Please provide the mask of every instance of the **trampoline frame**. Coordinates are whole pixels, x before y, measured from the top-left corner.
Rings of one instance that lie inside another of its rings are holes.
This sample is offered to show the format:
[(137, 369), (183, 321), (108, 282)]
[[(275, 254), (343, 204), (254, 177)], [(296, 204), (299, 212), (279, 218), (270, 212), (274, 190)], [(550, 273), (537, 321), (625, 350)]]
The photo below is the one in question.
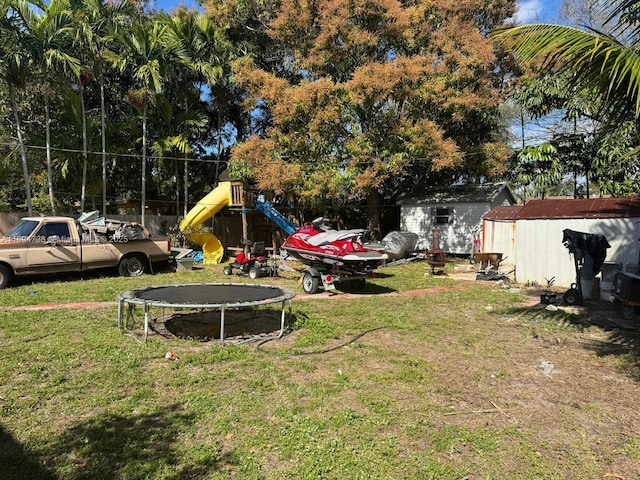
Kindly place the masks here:
[[(126, 334), (126, 322), (122, 322), (123, 306), (126, 305), (130, 308), (126, 319), (131, 318), (134, 307), (140, 305), (144, 307), (144, 325), (143, 342), (148, 338), (149, 323), (151, 319), (150, 312), (151, 307), (186, 309), (208, 309), (220, 311), (220, 343), (224, 346), (224, 326), (226, 310), (238, 310), (281, 302), (280, 331), (276, 338), (280, 338), (284, 335), (286, 302), (289, 301), (289, 313), (292, 308), (292, 300), (296, 295), (294, 291), (288, 288), (269, 285), (244, 283), (192, 283), (190, 284), (179, 284), (152, 286), (124, 291), (117, 295), (118, 309), (117, 325), (122, 332)], [(191, 286), (215, 286), (254, 287), (267, 288), (271, 290), (278, 289), (282, 294), (276, 297), (246, 302), (235, 301), (231, 302), (209, 303), (173, 303), (160, 300), (152, 300), (135, 297), (136, 292), (167, 287), (188, 287)]]

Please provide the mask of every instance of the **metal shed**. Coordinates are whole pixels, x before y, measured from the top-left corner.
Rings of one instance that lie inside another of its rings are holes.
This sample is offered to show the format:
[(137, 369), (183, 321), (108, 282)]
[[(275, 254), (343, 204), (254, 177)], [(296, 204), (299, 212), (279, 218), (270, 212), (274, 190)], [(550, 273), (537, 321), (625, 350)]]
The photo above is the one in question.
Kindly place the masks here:
[(506, 183), (487, 183), (478, 185), (456, 185), (444, 188), (426, 190), (422, 195), (417, 195), (400, 199), (400, 229), (419, 235), (417, 248), (427, 250), (432, 246), (432, 235), (435, 227), (440, 231), (439, 245), (447, 254), (470, 255), (473, 251), (474, 233), (479, 234), (482, 229), (482, 217), (496, 206), (515, 205), (516, 199)]
[(510, 271), (514, 269), (516, 265), (516, 220), (518, 212), (523, 208), (523, 205), (516, 205), (512, 206), (502, 206), (496, 207), (486, 214), (483, 218), (483, 222), (481, 240), (481, 252), (502, 253), (501, 270)]
[(610, 267), (635, 272), (638, 267), (640, 240), (640, 198), (594, 198), (590, 199), (559, 199), (531, 200), (516, 210), (495, 210), (486, 215), (483, 222), (484, 251), (514, 252), (515, 280), (520, 283), (534, 282), (545, 285), (546, 279), (555, 277), (555, 286), (569, 287), (576, 279), (575, 265), (569, 252), (562, 243), (563, 230), (568, 229), (581, 232), (604, 235), (611, 246), (607, 252), (606, 264)]

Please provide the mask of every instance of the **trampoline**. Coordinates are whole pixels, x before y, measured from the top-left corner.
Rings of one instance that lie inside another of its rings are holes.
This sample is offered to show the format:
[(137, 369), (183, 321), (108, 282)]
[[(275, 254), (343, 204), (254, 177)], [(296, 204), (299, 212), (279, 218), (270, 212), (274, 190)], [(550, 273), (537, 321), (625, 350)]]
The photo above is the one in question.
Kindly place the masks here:
[[(144, 327), (143, 340), (146, 341), (151, 317), (149, 310), (153, 307), (184, 309), (201, 309), (220, 310), (220, 342), (224, 345), (224, 334), (225, 311), (231, 309), (246, 309), (269, 304), (281, 303), (279, 339), (284, 332), (286, 302), (289, 301), (289, 310), (295, 292), (286, 288), (267, 285), (262, 285), (231, 283), (201, 283), (199, 284), (186, 284), (148, 287), (121, 292), (117, 297), (118, 305), (118, 327), (125, 333), (127, 321), (133, 314), (132, 312), (136, 305), (144, 306)], [(123, 321), (123, 308), (126, 304), (129, 308), (127, 320)]]

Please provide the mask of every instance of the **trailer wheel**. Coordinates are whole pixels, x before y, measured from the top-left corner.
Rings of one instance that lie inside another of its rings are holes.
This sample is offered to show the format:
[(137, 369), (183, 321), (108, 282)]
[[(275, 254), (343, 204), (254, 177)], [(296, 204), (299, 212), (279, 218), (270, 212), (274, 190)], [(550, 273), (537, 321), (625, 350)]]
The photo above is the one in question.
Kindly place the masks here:
[(145, 258), (140, 254), (135, 254), (128, 257), (121, 258), (119, 265), (119, 275), (126, 277), (136, 277), (141, 275), (147, 271), (147, 262)]
[(319, 281), (318, 277), (315, 277), (308, 273), (304, 273), (302, 280), (302, 286), (305, 293), (309, 294), (313, 294), (317, 293), (319, 285)]
[(223, 274), (226, 275), (231, 275), (233, 270), (233, 268), (229, 265), (228, 265), (223, 268)]
[(249, 278), (254, 279), (256, 279), (260, 277), (260, 271), (258, 268), (254, 267), (251, 267), (248, 272)]
[(572, 288), (567, 291), (564, 295), (563, 300), (565, 304), (569, 305), (573, 305), (582, 304), (582, 301), (583, 302), (581, 293), (577, 290)]
[(11, 282), (13, 277), (13, 273), (10, 268), (4, 265), (0, 265), (0, 289), (3, 289), (7, 287)]

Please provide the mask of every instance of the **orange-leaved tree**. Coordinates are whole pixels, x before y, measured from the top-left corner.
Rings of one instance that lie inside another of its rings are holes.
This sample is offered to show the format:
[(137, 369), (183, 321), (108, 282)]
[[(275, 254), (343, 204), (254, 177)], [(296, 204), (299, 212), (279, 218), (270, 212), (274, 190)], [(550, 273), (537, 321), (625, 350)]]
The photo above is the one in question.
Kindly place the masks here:
[(231, 173), (253, 179), (261, 187), (310, 205), (367, 200), (370, 228), (378, 227), (379, 200), (416, 185), (453, 181), (461, 178), (486, 179), (500, 172), (508, 151), (496, 135), (496, 111), (500, 98), (498, 58), (485, 32), (513, 14), (513, 0), (496, 0), (490, 4), (481, 0), (402, 1), (394, 0), (283, 0), (266, 28), (271, 41), (268, 54), (277, 53), (277, 63), (267, 63), (257, 52), (234, 63), (235, 80), (247, 93), (246, 106), (262, 126), (259, 133), (236, 146), (232, 153)]

